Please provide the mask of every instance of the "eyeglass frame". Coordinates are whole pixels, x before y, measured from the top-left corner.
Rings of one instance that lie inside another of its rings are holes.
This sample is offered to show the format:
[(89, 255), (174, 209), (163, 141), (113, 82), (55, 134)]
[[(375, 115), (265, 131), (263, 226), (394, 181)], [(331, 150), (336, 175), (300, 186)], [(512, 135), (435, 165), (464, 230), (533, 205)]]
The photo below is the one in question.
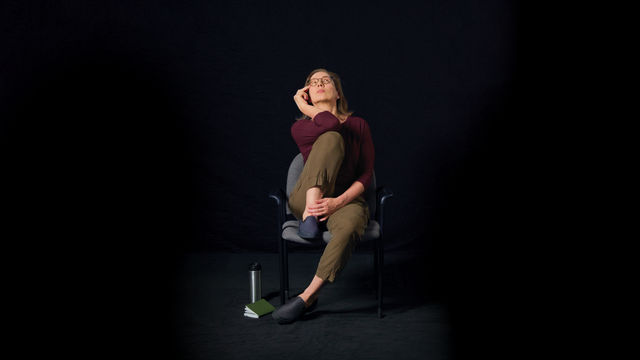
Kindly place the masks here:
[[(310, 79), (309, 81), (309, 85), (315, 87), (316, 87), (320, 84), (318, 83), (321, 79), (323, 84), (323, 85), (327, 85), (333, 82), (333, 78), (329, 76), (323, 76), (325, 77)], [(315, 81), (315, 85), (311, 84)]]

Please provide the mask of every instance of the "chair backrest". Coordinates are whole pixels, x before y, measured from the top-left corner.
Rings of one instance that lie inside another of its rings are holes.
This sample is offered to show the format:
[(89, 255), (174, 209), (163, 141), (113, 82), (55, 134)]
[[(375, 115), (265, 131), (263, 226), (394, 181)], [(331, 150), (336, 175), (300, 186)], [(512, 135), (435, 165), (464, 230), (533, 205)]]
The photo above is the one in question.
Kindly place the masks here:
[[(289, 167), (287, 178), (286, 191), (287, 199), (290, 195), (297, 182), (300, 175), (304, 167), (304, 162), (302, 154), (298, 153), (292, 161)], [(366, 189), (363, 195), (368, 204), (370, 216), (370, 219), (374, 219), (376, 208), (376, 183), (375, 170), (374, 170), (371, 183), (368, 189)], [(288, 214), (292, 214), (289, 208), (287, 200), (286, 213)]]

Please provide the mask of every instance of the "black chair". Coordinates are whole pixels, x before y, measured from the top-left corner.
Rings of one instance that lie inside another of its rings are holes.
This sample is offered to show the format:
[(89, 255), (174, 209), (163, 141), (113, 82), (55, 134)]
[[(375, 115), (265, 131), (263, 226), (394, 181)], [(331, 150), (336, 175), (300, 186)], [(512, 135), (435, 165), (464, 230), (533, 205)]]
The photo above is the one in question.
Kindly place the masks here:
[[(317, 244), (298, 236), (298, 221), (291, 212), (288, 205), (288, 199), (304, 167), (303, 157), (300, 152), (291, 162), (288, 172), (286, 188), (286, 193), (281, 189), (270, 192), (269, 197), (275, 200), (278, 208), (278, 238), (280, 261), (280, 292), (281, 304), (285, 303), (289, 296), (288, 255), (288, 242), (311, 246), (318, 246)], [(376, 297), (378, 301), (378, 317), (382, 317), (383, 294), (382, 289), (382, 273), (384, 260), (383, 225), (384, 214), (383, 210), (386, 200), (392, 197), (394, 193), (382, 186), (376, 187), (375, 170), (370, 185), (363, 195), (368, 204), (370, 215), (369, 223), (361, 240), (366, 241), (374, 241), (373, 251), (374, 275), (377, 281), (377, 288)], [(330, 231), (324, 231), (322, 237), (325, 246), (331, 239)]]

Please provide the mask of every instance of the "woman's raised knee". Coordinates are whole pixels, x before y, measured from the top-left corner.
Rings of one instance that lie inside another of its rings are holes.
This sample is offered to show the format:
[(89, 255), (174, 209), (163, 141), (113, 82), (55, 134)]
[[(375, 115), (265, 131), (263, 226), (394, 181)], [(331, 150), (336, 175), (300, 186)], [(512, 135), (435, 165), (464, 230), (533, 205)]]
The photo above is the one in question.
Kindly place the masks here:
[(314, 143), (313, 148), (320, 146), (324, 148), (337, 149), (344, 153), (344, 140), (342, 136), (339, 132), (333, 131), (327, 131), (318, 137)]

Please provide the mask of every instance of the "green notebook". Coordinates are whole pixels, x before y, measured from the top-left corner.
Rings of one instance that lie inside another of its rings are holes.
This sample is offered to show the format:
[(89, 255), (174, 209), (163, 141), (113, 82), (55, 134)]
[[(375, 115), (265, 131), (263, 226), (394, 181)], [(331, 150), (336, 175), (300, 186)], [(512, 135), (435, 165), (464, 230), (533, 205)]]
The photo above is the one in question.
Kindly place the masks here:
[(244, 316), (254, 318), (258, 318), (262, 316), (271, 313), (276, 309), (268, 302), (263, 298), (253, 303), (245, 305), (245, 311)]

